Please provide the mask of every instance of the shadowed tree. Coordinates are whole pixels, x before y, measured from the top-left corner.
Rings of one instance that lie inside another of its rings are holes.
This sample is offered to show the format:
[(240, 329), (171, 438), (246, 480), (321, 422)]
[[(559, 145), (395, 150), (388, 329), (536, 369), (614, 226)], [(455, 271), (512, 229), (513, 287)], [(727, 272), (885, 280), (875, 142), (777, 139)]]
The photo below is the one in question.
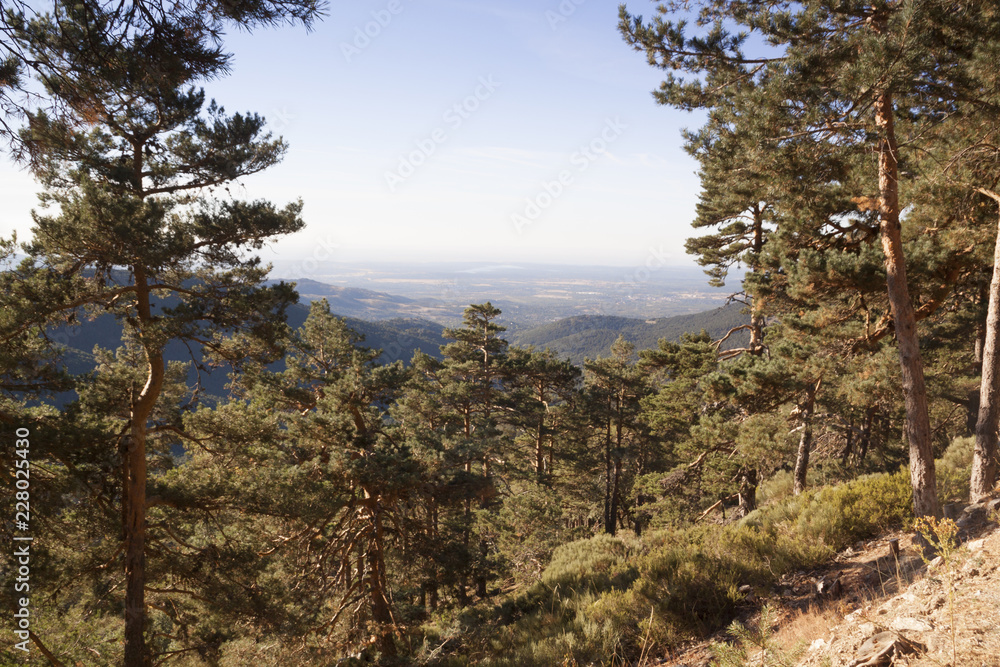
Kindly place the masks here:
[(278, 163), (286, 146), (266, 133), (264, 120), (255, 114), (229, 116), (191, 83), (222, 70), (217, 48), (205, 43), (206, 36), (169, 21), (148, 32), (115, 33), (118, 16), (87, 5), (67, 3), (54, 15), (19, 24), (13, 33), (25, 51), (42, 64), (36, 72), (49, 94), (66, 105), (66, 114), (32, 113), (23, 137), (36, 156), (36, 173), (46, 188), (41, 201), (48, 213), (36, 213), (32, 242), (24, 247), (29, 258), (3, 277), (5, 299), (25, 313), (25, 304), (37, 304), (33, 313), (3, 332), (6, 341), (28, 329), (73, 314), (114, 314), (144, 352), (145, 381), (120, 398), (130, 409), (122, 434), (125, 519), (126, 622), (125, 665), (149, 665), (151, 660), (143, 635), (147, 610), (144, 596), (147, 463), (146, 442), (150, 419), (163, 391), (165, 373), (164, 348), (170, 340), (198, 345), (207, 355), (236, 364), (246, 357), (273, 358), (281, 351), (284, 308), (296, 298), (290, 286), (259, 287), (269, 270), (249, 253), (275, 237), (301, 229), (300, 202), (280, 209), (264, 201), (213, 200), (208, 190)]

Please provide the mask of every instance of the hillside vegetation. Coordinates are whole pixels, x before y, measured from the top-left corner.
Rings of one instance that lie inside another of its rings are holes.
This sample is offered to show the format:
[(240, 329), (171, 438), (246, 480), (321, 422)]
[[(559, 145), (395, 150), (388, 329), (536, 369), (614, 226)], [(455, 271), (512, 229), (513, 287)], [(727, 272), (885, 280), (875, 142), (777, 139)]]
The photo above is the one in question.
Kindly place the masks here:
[[(722, 338), (732, 329), (749, 324), (750, 319), (743, 306), (734, 304), (725, 307), (694, 314), (644, 320), (611, 316), (584, 315), (562, 319), (552, 323), (518, 331), (511, 336), (512, 344), (553, 350), (559, 356), (580, 365), (585, 360), (609, 355), (616, 339), (620, 336), (640, 350), (655, 348), (660, 339), (676, 341), (684, 334), (705, 330), (714, 340)], [(745, 346), (750, 339), (746, 331), (738, 331), (723, 344), (723, 349)]]
[[(227, 73), (231, 60), (222, 43), (229, 28), (313, 21), (325, 8), (312, 0), (160, 3), (55, 0), (55, 14), (38, 13), (33, 3), (10, 3), (0, 25), (0, 110), (14, 114), (0, 130), (43, 187), (28, 242), (0, 238), (0, 446), (2, 538), (0, 606), (17, 625), (0, 646), (0, 663), (145, 667), (500, 665), (645, 667), (712, 636), (716, 664), (793, 664), (795, 659), (767, 642), (772, 618), (802, 593), (808, 577), (867, 550), (866, 538), (906, 532), (907, 558), (936, 561), (948, 607), (952, 665), (958, 666), (959, 618), (991, 608), (956, 585), (985, 573), (954, 569), (959, 540), (995, 521), (1000, 446), (1000, 248), (997, 244), (1000, 179), (1000, 10), (995, 3), (942, 0), (668, 2), (647, 19), (622, 5), (617, 26), (627, 45), (665, 73), (654, 100), (695, 114), (701, 125), (682, 135), (701, 183), (687, 246), (716, 288), (727, 284), (744, 306), (686, 319), (573, 318), (509, 340), (500, 309), (484, 298), (444, 330), (420, 319), (345, 322), (324, 298), (300, 306), (294, 286), (270, 280), (257, 252), (304, 227), (303, 204), (234, 197), (230, 188), (279, 163), (287, 147), (256, 113), (228, 113), (199, 87)], [(866, 631), (890, 653), (844, 660), (857, 667), (943, 650)], [(344, 305), (408, 306), (386, 294), (333, 289)], [(654, 267), (652, 256), (618, 287), (622, 304), (650, 287), (639, 272)], [(904, 587), (902, 568), (885, 576), (883, 557), (872, 566), (870, 588)], [(825, 588), (824, 600), (859, 594), (856, 580)], [(573, 300), (567, 290), (535, 298)]]

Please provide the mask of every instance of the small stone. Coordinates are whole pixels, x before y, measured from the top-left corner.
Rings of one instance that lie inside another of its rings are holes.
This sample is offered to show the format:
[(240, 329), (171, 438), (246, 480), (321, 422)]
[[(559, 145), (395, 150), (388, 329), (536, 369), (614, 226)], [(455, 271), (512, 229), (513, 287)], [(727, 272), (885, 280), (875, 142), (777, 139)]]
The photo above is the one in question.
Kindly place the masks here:
[(938, 556), (929, 562), (928, 569), (934, 569), (941, 565), (944, 559), (940, 556)]
[(875, 624), (870, 622), (861, 623), (858, 627), (863, 636), (864, 635), (868, 636), (874, 633), (876, 628)]
[(970, 542), (967, 545), (968, 551), (973, 552), (981, 549), (984, 547), (985, 539), (981, 538)]
[(820, 638), (815, 640), (811, 643), (809, 647), (809, 651), (815, 651), (823, 649), (828, 643), (822, 638)]
[(985, 503), (978, 503), (966, 507), (961, 516), (956, 523), (960, 528), (966, 528), (983, 524), (988, 520), (988, 511)]
[(891, 659), (891, 653), (908, 653), (921, 651), (925, 649), (923, 645), (900, 637), (889, 631), (879, 633), (867, 639), (859, 648), (855, 657), (854, 667), (873, 667)]
[(891, 624), (892, 628), (898, 631), (924, 632), (928, 632), (932, 629), (930, 624), (923, 620), (911, 617), (900, 617), (893, 620)]
[(836, 598), (841, 596), (843, 592), (843, 587), (839, 578), (827, 579), (824, 577), (819, 580), (816, 584), (816, 589), (818, 594), (824, 596), (832, 598)]
[(929, 612), (937, 609), (941, 607), (944, 603), (946, 599), (944, 593), (939, 593), (930, 599), (925, 606), (925, 610)]

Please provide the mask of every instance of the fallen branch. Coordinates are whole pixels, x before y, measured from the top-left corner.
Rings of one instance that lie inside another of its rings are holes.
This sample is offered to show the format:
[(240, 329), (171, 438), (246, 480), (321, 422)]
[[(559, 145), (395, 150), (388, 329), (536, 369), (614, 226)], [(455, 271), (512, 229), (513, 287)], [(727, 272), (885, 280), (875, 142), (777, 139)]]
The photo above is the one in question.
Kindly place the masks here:
[(737, 499), (740, 495), (739, 493), (735, 493), (726, 498), (722, 498), (707, 509), (695, 520), (695, 523), (702, 520), (710, 513), (721, 505), (733, 499)]

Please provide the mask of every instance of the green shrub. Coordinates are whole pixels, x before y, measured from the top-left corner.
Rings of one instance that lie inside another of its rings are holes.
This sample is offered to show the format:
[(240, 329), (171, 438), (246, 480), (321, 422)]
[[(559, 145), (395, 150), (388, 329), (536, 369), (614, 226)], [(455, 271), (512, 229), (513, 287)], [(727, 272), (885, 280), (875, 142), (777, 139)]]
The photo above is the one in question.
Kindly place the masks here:
[(954, 439), (941, 458), (935, 462), (936, 477), (939, 499), (941, 503), (960, 502), (969, 500), (971, 470), (975, 443), (975, 438), (970, 436)]
[(578, 588), (582, 586), (590, 587), (596, 590), (604, 590), (617, 586), (627, 586), (634, 577), (635, 573), (633, 569), (624, 564), (627, 558), (639, 548), (637, 543), (630, 545), (621, 537), (615, 537), (605, 534), (600, 534), (588, 539), (574, 541), (556, 548), (547, 568), (542, 572), (540, 582), (551, 589), (557, 586)]
[(908, 470), (903, 469), (896, 473), (868, 475), (835, 487), (829, 487), (808, 494), (808, 503), (803, 507), (796, 524), (796, 531), (802, 538), (819, 541), (835, 550), (840, 550), (858, 540), (874, 536), (893, 527), (905, 525), (912, 517), (912, 491)]
[(794, 484), (794, 476), (792, 471), (780, 470), (773, 475), (758, 486), (756, 496), (757, 505), (762, 506), (771, 504), (775, 502), (780, 501), (792, 496)]
[(493, 609), (497, 623), (483, 622), (487, 646), (482, 657), (470, 658), (473, 663), (494, 667), (572, 664), (630, 664), (638, 660), (644, 646), (655, 645), (661, 650), (727, 626), (744, 598), (738, 589), (746, 584), (759, 590), (772, 587), (783, 573), (814, 566), (849, 544), (911, 520), (911, 491), (908, 470), (895, 473), (871, 475), (834, 487), (819, 489), (777, 500), (729, 526), (705, 524), (646, 532), (641, 543), (625, 530), (616, 537), (601, 535), (557, 547), (539, 582)]

